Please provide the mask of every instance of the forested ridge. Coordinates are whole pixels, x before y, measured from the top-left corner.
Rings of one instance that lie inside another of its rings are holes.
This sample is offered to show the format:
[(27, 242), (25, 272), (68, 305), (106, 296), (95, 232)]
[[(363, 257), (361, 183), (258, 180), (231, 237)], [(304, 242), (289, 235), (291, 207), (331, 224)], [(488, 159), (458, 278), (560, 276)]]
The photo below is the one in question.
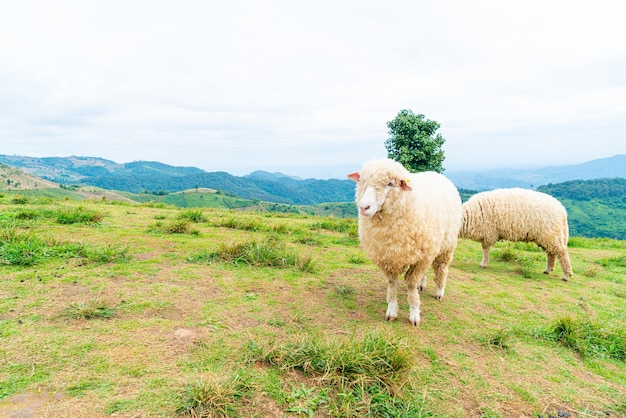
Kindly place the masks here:
[(615, 198), (619, 201), (626, 202), (626, 179), (622, 178), (602, 178), (604, 179), (586, 180), (578, 180), (568, 181), (556, 184), (549, 184), (537, 187), (538, 190), (558, 198), (565, 198), (577, 200), (588, 200), (596, 198), (604, 199)]
[(568, 210), (570, 235), (575, 236), (617, 238), (626, 241), (626, 178), (614, 178), (613, 179), (577, 180), (540, 186), (537, 190), (550, 194), (560, 200)]

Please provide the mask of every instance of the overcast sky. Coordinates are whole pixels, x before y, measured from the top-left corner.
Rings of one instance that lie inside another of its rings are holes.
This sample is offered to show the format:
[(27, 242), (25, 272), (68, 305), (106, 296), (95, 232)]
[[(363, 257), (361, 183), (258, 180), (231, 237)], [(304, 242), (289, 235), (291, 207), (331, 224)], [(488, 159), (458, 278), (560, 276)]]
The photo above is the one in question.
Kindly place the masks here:
[(445, 168), (530, 167), (571, 164), (626, 153), (626, 3), (620, 0), (572, 1), (530, 0), (522, 2), (494, 0), (470, 2), (462, 0), (326, 1), (260, 1), (20, 0), (0, 4), (0, 153), (39, 157), (76, 155), (102, 157), (119, 163), (146, 160), (242, 175), (258, 169), (309, 177), (344, 177), (347, 168), (358, 168), (367, 160), (386, 156), (387, 123), (403, 108), (438, 122), (445, 141)]

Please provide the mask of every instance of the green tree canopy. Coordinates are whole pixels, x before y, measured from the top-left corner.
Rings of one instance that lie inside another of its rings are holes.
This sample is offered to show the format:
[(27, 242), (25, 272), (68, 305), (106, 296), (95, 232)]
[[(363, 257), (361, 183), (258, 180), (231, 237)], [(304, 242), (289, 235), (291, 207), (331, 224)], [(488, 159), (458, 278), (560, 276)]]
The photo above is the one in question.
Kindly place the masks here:
[(444, 171), (442, 164), (445, 157), (442, 147), (446, 139), (436, 132), (441, 126), (435, 121), (429, 120), (422, 114), (415, 115), (411, 110), (404, 109), (400, 111), (394, 120), (387, 122), (390, 138), (386, 139), (385, 146), (388, 153), (388, 157), (403, 164), (410, 172), (435, 171), (440, 173)]

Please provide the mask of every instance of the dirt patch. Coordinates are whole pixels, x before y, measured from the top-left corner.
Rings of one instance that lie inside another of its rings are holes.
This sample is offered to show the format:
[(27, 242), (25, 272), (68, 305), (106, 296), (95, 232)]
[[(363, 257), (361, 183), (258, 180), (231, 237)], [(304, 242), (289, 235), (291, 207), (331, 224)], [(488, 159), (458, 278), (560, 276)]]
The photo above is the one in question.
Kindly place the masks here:
[(38, 393), (29, 393), (16, 395), (0, 402), (0, 417), (23, 418), (34, 418), (40, 415), (36, 412), (49, 403), (64, 399), (67, 396), (61, 392), (49, 393), (51, 392), (42, 392)]
[(203, 336), (205, 332), (201, 330), (186, 328), (179, 328), (174, 332), (174, 336), (177, 340), (184, 341), (188, 342), (193, 341)]

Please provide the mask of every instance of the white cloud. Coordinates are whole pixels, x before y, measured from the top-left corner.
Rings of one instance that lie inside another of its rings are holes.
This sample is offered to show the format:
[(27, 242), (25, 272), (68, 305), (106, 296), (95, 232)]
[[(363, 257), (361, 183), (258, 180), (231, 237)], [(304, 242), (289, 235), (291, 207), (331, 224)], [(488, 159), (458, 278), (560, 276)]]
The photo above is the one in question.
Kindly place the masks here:
[(626, 113), (626, 29), (621, 20), (626, 8), (620, 2), (604, 0), (595, 3), (533, 0), (522, 3), (443, 1), (410, 2), (356, 1), (335, 2), (245, 1), (132, 1), (27, 1), (4, 4), (0, 19), (0, 153), (42, 156), (78, 154), (96, 156), (123, 162), (141, 159), (234, 172), (259, 168), (273, 171), (289, 169), (310, 173), (323, 166), (361, 164), (364, 160), (385, 156), (386, 123), (405, 107), (441, 123), (448, 166), (551, 164), (568, 163), (625, 153)]

